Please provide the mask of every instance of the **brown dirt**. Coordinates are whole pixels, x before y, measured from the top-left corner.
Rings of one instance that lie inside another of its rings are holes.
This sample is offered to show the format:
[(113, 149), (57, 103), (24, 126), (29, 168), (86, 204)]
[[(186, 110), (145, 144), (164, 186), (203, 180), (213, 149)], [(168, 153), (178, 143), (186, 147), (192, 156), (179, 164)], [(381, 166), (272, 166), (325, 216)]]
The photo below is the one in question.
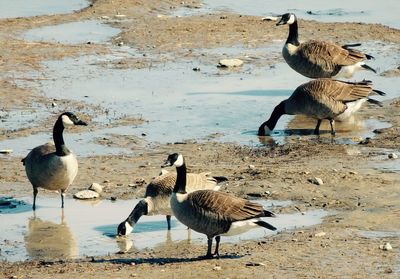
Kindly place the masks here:
[[(322, 225), (306, 229), (290, 231), (256, 241), (247, 241), (237, 244), (225, 244), (222, 238), (221, 259), (205, 260), (198, 259), (205, 251), (205, 245), (177, 243), (167, 247), (71, 261), (43, 262), (0, 263), (0, 277), (9, 278), (120, 278), (380, 278), (398, 278), (400, 270), (400, 238), (371, 239), (360, 237), (359, 230), (400, 231), (400, 177), (398, 172), (387, 172), (374, 167), (378, 163), (375, 154), (385, 148), (400, 149), (400, 100), (392, 100), (379, 109), (379, 116), (392, 123), (392, 127), (377, 131), (376, 136), (364, 145), (338, 145), (323, 136), (320, 140), (310, 136), (291, 138), (287, 144), (270, 148), (254, 148), (211, 142), (144, 146), (141, 138), (121, 137), (104, 140), (103, 145), (116, 145), (133, 148), (135, 154), (123, 156), (99, 156), (80, 159), (80, 172), (70, 192), (86, 189), (94, 180), (105, 185), (104, 198), (128, 199), (143, 196), (145, 186), (127, 187), (131, 183), (143, 178), (146, 182), (159, 173), (161, 163), (169, 153), (178, 151), (185, 154), (190, 170), (195, 172), (213, 170), (213, 174), (227, 176), (230, 182), (222, 189), (243, 197), (257, 195), (267, 198), (296, 201), (296, 206), (289, 207), (284, 211), (304, 211), (321, 208), (334, 211), (335, 215), (325, 219)], [(127, 15), (127, 20), (113, 23), (124, 31), (113, 43), (123, 42), (150, 54), (162, 52), (168, 54), (165, 59), (189, 57), (188, 50), (195, 48), (209, 48), (238, 45), (249, 47), (267, 46), (275, 39), (286, 38), (286, 28), (276, 28), (272, 22), (263, 22), (258, 17), (223, 14), (178, 18), (167, 16), (170, 11), (182, 5), (199, 5), (198, 1), (184, 2), (179, 1), (97, 0), (91, 7), (72, 14), (0, 20), (0, 72), (7, 73), (14, 71), (23, 72), (41, 68), (40, 62), (49, 59), (60, 59), (88, 53), (103, 54), (109, 51), (108, 46), (92, 44), (72, 46), (59, 44), (25, 42), (16, 36), (30, 28), (104, 16), (113, 17), (117, 13)], [(400, 43), (400, 31), (376, 24), (324, 23), (300, 20), (300, 37), (332, 40), (333, 29), (335, 34), (333, 40), (342, 42), (377, 41)], [(0, 104), (3, 111), (23, 110), (28, 111), (47, 107), (53, 102), (34, 89), (20, 89), (12, 75), (1, 75)], [(0, 195), (31, 195), (31, 187), (27, 180), (19, 158), (0, 155)], [(26, 129), (10, 130), (0, 128), (0, 140), (51, 130), (51, 124)], [(106, 114), (104, 107), (93, 106), (84, 110), (86, 121), (99, 114)], [(67, 106), (72, 110), (83, 111), (82, 104), (65, 100), (57, 100), (61, 110)], [(148, 58), (125, 61), (124, 67), (141, 67), (148, 64)], [(140, 124), (142, 120), (128, 116), (112, 125)], [(360, 114), (366, 117), (377, 114), (376, 108), (365, 107)], [(390, 251), (381, 251), (378, 246), (389, 240), (394, 249)], [(307, 180), (319, 176), (325, 183), (318, 187)], [(315, 232), (326, 231), (326, 236), (316, 237)], [(126, 216), (116, 216), (117, 222)], [(52, 122), (42, 119), (42, 124)], [(264, 265), (252, 265), (248, 263), (261, 263)], [(49, 118), (54, 119), (55, 110)], [(32, 103), (38, 104), (34, 109)]]

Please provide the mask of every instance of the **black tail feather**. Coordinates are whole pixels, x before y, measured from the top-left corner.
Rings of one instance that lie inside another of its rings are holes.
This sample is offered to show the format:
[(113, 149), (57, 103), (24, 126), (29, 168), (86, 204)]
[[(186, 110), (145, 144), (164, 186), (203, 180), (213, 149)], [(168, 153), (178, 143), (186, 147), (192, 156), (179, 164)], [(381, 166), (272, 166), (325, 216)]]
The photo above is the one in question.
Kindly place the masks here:
[(262, 221), (256, 221), (255, 223), (258, 225), (266, 228), (273, 231), (277, 230), (277, 228), (273, 226), (266, 222)]
[(381, 102), (374, 99), (372, 99), (368, 98), (367, 101), (372, 104), (379, 105), (377, 106), (383, 107), (383, 104)]
[(361, 46), (361, 43), (353, 43), (355, 44), (350, 44), (342, 45), (342, 48), (347, 49), (352, 47), (356, 47)]
[(262, 217), (276, 217), (276, 215), (272, 212), (265, 210), (264, 211), (264, 216)]
[(361, 65), (362, 67), (375, 73), (376, 73), (376, 70), (369, 66), (365, 64)]
[(365, 54), (365, 55), (368, 60), (375, 59), (375, 57), (371, 55), (367, 54)]
[(379, 95), (384, 96), (387, 94), (385, 92), (378, 90), (374, 89), (373, 92), (377, 93)]
[(224, 176), (213, 176), (213, 177), (217, 182), (218, 183), (225, 182), (223, 181), (228, 181), (228, 178)]

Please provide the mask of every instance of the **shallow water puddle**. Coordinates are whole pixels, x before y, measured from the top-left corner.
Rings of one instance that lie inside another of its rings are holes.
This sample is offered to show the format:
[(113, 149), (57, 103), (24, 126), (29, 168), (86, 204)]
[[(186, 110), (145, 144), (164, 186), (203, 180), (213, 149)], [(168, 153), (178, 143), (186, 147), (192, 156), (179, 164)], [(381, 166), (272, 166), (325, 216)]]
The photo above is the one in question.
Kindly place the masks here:
[[(30, 259), (65, 259), (112, 254), (133, 249), (141, 250), (146, 248), (161, 247), (171, 242), (188, 241), (188, 232), (192, 241), (198, 243), (206, 241), (206, 237), (193, 231), (189, 232), (182, 224), (173, 218), (172, 223), (172, 230), (168, 233), (166, 229), (166, 221), (165, 216), (143, 216), (130, 236), (125, 238), (116, 238), (116, 231), (117, 225), (126, 218), (138, 200), (112, 202), (108, 200), (90, 201), (81, 201), (69, 199), (65, 200), (65, 210), (60, 209), (61, 202), (59, 198), (46, 198), (39, 195), (37, 201), (37, 209), (35, 214), (31, 209), (32, 198), (23, 198), (19, 200), (8, 199), (16, 207), (10, 208), (10, 203), (0, 207), (0, 224), (1, 236), (0, 247), (1, 251), (0, 260), (15, 261)], [(307, 212), (303, 215), (299, 213), (278, 215), (278, 218), (267, 218), (270, 223), (277, 227), (279, 231), (311, 226), (321, 223), (323, 218), (329, 214), (327, 211), (321, 210)], [(235, 237), (224, 237), (223, 242), (237, 242), (247, 239), (258, 239), (276, 233), (259, 228)], [(290, 205), (291, 201), (256, 201), (261, 203), (270, 210)]]
[(311, 0), (295, 1), (284, 0), (280, 1), (250, 0), (235, 1), (225, 0), (203, 0), (204, 5), (198, 9), (190, 9), (186, 8), (180, 9), (172, 14), (178, 16), (188, 16), (196, 14), (201, 14), (219, 11), (223, 11), (234, 12), (239, 14), (265, 16), (281, 14), (289, 12), (294, 12), (297, 16), (302, 18), (328, 22), (352, 22), (381, 23), (393, 27), (400, 28), (400, 24), (398, 20), (398, 11), (400, 7), (398, 0), (387, 0), (384, 5), (378, 1), (370, 1), (367, 3), (361, 0), (350, 1), (342, 0), (328, 2), (324, 1), (315, 1)]
[(64, 44), (68, 44), (97, 43), (102, 43), (107, 41), (118, 34), (120, 30), (96, 20), (86, 20), (88, 21), (73, 22), (51, 26), (47, 26), (30, 30), (23, 34), (23, 39), (30, 41), (37, 41), (56, 42)]
[(28, 0), (30, 1), (23, 0), (0, 0), (0, 18), (6, 18), (25, 17), (45, 15), (58, 14), (70, 13), (74, 11), (82, 9), (89, 6), (90, 2), (91, 1), (85, 0)]
[[(119, 69), (102, 67), (103, 62), (118, 61), (128, 55), (141, 55), (131, 50), (122, 49), (115, 50), (115, 56), (84, 56), (77, 59), (70, 58), (60, 61), (49, 61), (45, 63), (45, 75), (52, 78), (35, 80), (33, 84), (25, 82), (19, 85), (39, 87), (48, 97), (73, 99), (102, 105), (118, 116), (127, 115), (139, 115), (150, 122), (140, 126), (113, 128), (112, 133), (127, 135), (137, 135), (146, 134), (146, 141), (164, 143), (182, 141), (191, 139), (200, 140), (211, 140), (259, 146), (265, 139), (259, 139), (256, 134), (259, 125), (267, 119), (275, 106), (290, 95), (296, 87), (309, 80), (292, 70), (285, 64), (278, 64), (272, 67), (256, 67), (251, 59), (267, 59), (259, 53), (266, 53), (270, 56), (280, 56), (281, 42), (266, 48), (256, 49), (240, 47), (205, 51), (206, 58), (215, 57), (215, 63), (194, 59), (189, 61), (169, 62), (144, 69)], [(399, 96), (400, 79), (383, 77), (365, 72), (356, 74), (355, 80), (365, 78), (373, 80), (376, 88), (387, 92), (387, 96), (378, 100)], [(373, 53), (379, 50), (379, 55), (373, 65), (382, 71), (397, 64), (397, 58), (386, 54), (398, 48), (394, 45), (387, 45), (377, 42), (364, 45)], [(385, 122), (368, 119), (359, 123), (366, 128), (347, 131), (344, 127), (344, 143), (352, 142), (352, 138), (363, 138), (371, 136), (371, 130), (388, 126)], [(301, 125), (287, 128), (294, 117), (284, 116), (278, 123), (272, 139), (279, 143), (284, 141), (288, 134), (296, 134), (295, 129), (301, 130), (305, 128), (310, 130), (315, 127), (315, 123), (305, 126)], [(225, 57), (237, 57), (241, 55), (250, 59), (239, 70), (218, 69), (216, 55), (220, 52)], [(93, 141), (93, 134), (90, 132), (81, 134), (83, 144)], [(96, 150), (97, 155), (114, 153), (108, 152), (106, 148)], [(17, 145), (20, 139), (16, 139), (12, 144)], [(193, 71), (198, 66), (201, 71)], [(176, 132), (171, 132), (172, 125)], [(101, 118), (93, 120), (101, 122)]]

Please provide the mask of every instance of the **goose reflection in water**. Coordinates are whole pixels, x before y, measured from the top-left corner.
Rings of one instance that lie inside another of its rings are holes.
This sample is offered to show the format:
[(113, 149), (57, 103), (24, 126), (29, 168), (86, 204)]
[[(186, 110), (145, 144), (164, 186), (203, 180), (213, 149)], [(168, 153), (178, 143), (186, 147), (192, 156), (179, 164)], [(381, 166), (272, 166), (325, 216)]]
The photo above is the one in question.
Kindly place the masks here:
[(45, 259), (66, 259), (77, 258), (79, 254), (78, 246), (74, 236), (64, 219), (64, 212), (62, 209), (61, 219), (61, 223), (58, 224), (50, 221), (46, 221), (36, 217), (36, 213), (32, 218), (29, 219), (27, 234), (24, 239), (27, 252), (32, 259), (40, 260)]

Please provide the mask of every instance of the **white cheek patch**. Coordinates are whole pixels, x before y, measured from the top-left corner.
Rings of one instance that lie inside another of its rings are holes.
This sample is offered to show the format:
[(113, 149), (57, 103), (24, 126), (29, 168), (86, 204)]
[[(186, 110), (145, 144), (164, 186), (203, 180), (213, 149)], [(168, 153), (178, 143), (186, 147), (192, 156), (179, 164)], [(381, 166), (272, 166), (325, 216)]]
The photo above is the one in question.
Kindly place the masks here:
[(289, 25), (294, 23), (296, 19), (294, 15), (292, 14), (291, 13), (289, 20), (288, 19), (287, 24), (289, 24)]
[(180, 154), (179, 154), (177, 159), (174, 164), (176, 167), (181, 167), (183, 164), (183, 156)]
[(63, 115), (62, 117), (62, 121), (65, 127), (66, 126), (70, 126), (75, 124), (71, 121), (71, 120), (67, 115)]
[(133, 227), (127, 222), (125, 222), (125, 225), (126, 231), (125, 235), (129, 235), (133, 230)]
[(272, 131), (268, 128), (268, 127), (266, 124), (264, 127), (265, 135), (269, 136), (269, 134), (270, 136)]

